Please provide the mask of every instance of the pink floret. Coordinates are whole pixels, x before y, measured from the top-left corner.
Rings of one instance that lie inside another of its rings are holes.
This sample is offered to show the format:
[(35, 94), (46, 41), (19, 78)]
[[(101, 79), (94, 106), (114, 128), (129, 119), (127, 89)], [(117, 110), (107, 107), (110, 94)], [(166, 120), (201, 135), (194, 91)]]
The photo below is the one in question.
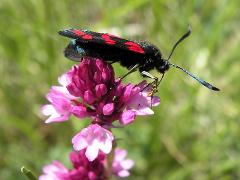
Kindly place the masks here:
[(126, 177), (130, 175), (129, 171), (133, 166), (134, 165), (134, 161), (130, 159), (126, 159), (127, 151), (119, 148), (116, 148), (115, 150), (113, 164), (112, 163), (112, 168), (113, 174), (119, 177)]
[(111, 132), (107, 130), (96, 124), (92, 124), (85, 128), (75, 135), (72, 140), (73, 146), (76, 151), (80, 151), (81, 150), (86, 149), (86, 153), (85, 154), (89, 161), (92, 161), (96, 159), (100, 151), (106, 154), (110, 153), (112, 146), (113, 136)]

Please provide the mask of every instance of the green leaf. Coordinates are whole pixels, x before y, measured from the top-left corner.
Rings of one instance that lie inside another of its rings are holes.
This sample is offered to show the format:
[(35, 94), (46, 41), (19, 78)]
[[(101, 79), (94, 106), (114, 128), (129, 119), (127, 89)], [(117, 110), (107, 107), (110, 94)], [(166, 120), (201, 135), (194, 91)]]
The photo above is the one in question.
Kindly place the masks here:
[(37, 177), (29, 170), (24, 167), (23, 168), (22, 166), (21, 171), (25, 176), (27, 176), (29, 180), (37, 180)]

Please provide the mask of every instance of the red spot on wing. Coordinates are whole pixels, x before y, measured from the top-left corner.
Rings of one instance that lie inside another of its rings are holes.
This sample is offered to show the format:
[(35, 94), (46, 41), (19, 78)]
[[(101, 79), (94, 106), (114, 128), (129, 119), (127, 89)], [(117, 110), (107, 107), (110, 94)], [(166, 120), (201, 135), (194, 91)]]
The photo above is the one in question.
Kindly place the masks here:
[(93, 38), (92, 35), (90, 35), (82, 31), (75, 29), (77, 30), (72, 30), (72, 34), (73, 32), (76, 36), (80, 36), (78, 37), (84, 39), (89, 40)]
[(127, 45), (127, 46), (129, 50), (143, 54), (144, 54), (144, 49), (142, 48), (141, 47), (139, 44), (129, 41), (130, 42), (126, 42), (125, 45)]
[(78, 36), (82, 36), (86, 34), (85, 33), (79, 30), (73, 30), (72, 32)]
[(108, 34), (102, 34), (101, 38), (102, 37), (104, 39), (105, 43), (112, 45), (117, 43), (115, 42), (117, 41), (112, 40)]
[(86, 34), (81, 37), (84, 39), (89, 40), (93, 38), (92, 35)]

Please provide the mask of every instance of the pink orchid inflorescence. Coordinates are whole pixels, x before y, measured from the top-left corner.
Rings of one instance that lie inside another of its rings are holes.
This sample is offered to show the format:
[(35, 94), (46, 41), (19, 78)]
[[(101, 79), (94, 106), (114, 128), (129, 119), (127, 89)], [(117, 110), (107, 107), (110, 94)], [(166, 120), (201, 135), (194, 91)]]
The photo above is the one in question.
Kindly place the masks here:
[[(137, 115), (150, 115), (154, 114), (151, 108), (152, 106), (156, 106), (160, 103), (160, 99), (158, 97), (150, 95), (152, 91), (152, 86), (143, 81), (136, 85), (129, 83), (125, 85), (122, 83), (120, 78), (116, 78), (111, 64), (96, 58), (83, 58), (79, 65), (75, 65), (66, 73), (59, 77), (58, 81), (61, 86), (53, 86), (50, 90), (46, 97), (50, 104), (44, 105), (42, 108), (42, 113), (47, 116), (49, 116), (45, 122), (48, 123), (67, 121), (72, 116), (82, 119), (87, 117), (92, 119), (91, 124), (75, 135), (72, 140), (74, 150), (79, 151), (84, 150), (85, 155), (89, 161), (93, 162), (98, 157), (100, 153), (108, 154), (111, 152), (114, 139), (111, 129), (114, 127), (125, 126), (133, 122)], [(122, 174), (127, 174), (127, 171), (123, 171)], [(63, 167), (57, 165), (58, 169)]]
[(91, 117), (93, 119), (93, 123), (96, 123), (102, 126), (107, 125), (111, 126), (114, 121), (118, 120), (123, 126), (133, 122), (137, 115), (147, 115), (154, 114), (150, 107), (155, 106), (159, 104), (159, 98), (154, 95), (152, 99), (148, 94), (151, 88), (143, 88), (148, 84), (144, 81), (137, 85), (130, 84), (123, 85), (119, 79), (115, 79), (113, 69), (111, 65), (98, 59), (85, 59), (81, 61), (80, 66), (74, 65), (70, 71), (64, 74), (59, 79), (59, 83), (63, 86), (53, 86), (47, 96), (48, 101), (52, 104), (43, 106), (42, 111), (44, 115), (50, 116), (45, 123), (64, 121), (68, 120), (71, 114), (79, 118)]
[(128, 170), (132, 167), (134, 163), (133, 160), (129, 159), (125, 159), (126, 157), (126, 150), (120, 149), (119, 148), (115, 150), (114, 154), (114, 158), (112, 164), (110, 164), (112, 171), (108, 172), (109, 171), (105, 168), (107, 163), (107, 159), (105, 154), (103, 153), (99, 153), (98, 157), (93, 161), (92, 162), (87, 159), (85, 155), (85, 150), (82, 150), (78, 152), (74, 151), (70, 153), (70, 156), (69, 156), (73, 166), (73, 168), (71, 169), (66, 168), (63, 164), (58, 161), (53, 161), (52, 164), (47, 165), (43, 167), (43, 173), (39, 178), (39, 180), (104, 180), (108, 179), (111, 174), (115, 175), (117, 177), (125, 177), (129, 176), (129, 174)]

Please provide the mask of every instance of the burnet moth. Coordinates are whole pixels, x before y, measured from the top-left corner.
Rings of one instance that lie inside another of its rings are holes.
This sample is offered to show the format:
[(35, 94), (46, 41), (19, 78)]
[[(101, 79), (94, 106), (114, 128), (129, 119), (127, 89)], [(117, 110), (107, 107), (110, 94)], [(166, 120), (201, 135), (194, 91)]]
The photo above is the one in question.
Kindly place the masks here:
[[(160, 83), (165, 73), (170, 67), (174, 67), (182, 71), (197, 81), (204, 86), (210, 89), (210, 90), (219, 91), (218, 88), (203, 80), (189, 72), (183, 68), (179, 66), (169, 62), (170, 59), (175, 49), (178, 45), (181, 42), (191, 34), (191, 28), (189, 27), (187, 32), (176, 42), (172, 49), (170, 54), (167, 59), (163, 58), (160, 50), (154, 45), (150, 43), (143, 41), (138, 42), (125, 39), (106, 33), (100, 33), (87, 30), (71, 29), (67, 29), (59, 32), (60, 35), (67, 37), (72, 39), (68, 45), (65, 49), (64, 53), (66, 57), (72, 60), (76, 61), (80, 61), (82, 57), (94, 57), (103, 59), (103, 60), (111, 63), (118, 62), (123, 66), (129, 69), (129, 71), (124, 77), (139, 68), (140, 73), (144, 76), (154, 79), (155, 85), (153, 91), (157, 92), (156, 88)], [(153, 69), (155, 69), (162, 74), (162, 78), (159, 80), (148, 72)]]

